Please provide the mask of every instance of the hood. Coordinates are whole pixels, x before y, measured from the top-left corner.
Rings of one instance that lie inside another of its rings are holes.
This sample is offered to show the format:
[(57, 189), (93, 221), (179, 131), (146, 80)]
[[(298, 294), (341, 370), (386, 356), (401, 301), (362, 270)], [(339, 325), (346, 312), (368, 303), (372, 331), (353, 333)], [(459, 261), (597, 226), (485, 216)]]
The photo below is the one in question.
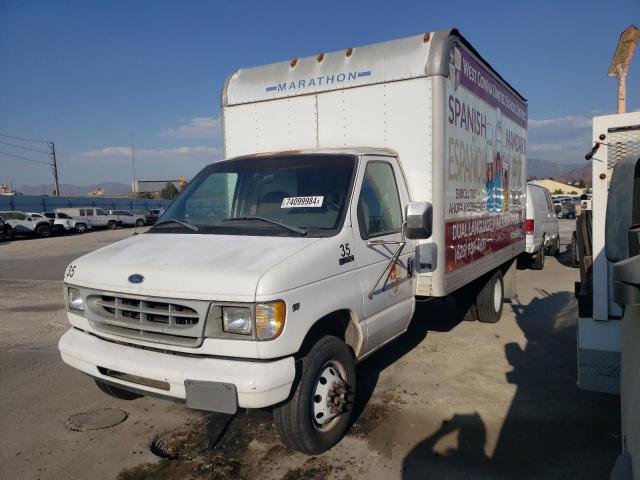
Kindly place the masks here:
[[(79, 258), (70, 264), (74, 267), (72, 277), (68, 268), (64, 281), (69, 284), (117, 292), (152, 296), (227, 301), (254, 301), (257, 284), (263, 274), (306, 247), (318, 242), (319, 238), (273, 237), (185, 234), (141, 234), (107, 246)], [(128, 277), (134, 273), (144, 276), (143, 282), (136, 284), (129, 282)]]

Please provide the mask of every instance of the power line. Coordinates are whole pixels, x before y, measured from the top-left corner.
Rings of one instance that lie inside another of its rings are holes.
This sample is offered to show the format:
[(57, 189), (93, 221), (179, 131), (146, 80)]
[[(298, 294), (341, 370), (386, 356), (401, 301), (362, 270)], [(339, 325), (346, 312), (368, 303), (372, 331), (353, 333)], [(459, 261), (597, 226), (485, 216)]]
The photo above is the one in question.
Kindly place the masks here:
[(49, 154), (50, 154), (50, 152), (31, 148), (29, 147), (22, 146), (6, 142), (0, 141), (0, 145), (1, 144), (13, 147), (27, 150), (40, 153)]
[(50, 144), (50, 142), (39, 140), (30, 139), (26, 138), (13, 136), (4, 134), (0, 134), (0, 137), (10, 138), (16, 140), (31, 142), (35, 143)]
[(51, 164), (47, 162), (39, 161), (35, 160), (25, 157), (17, 155), (15, 155), (0, 151), (0, 154), (18, 159), (20, 159), (35, 163), (46, 165), (50, 166)]

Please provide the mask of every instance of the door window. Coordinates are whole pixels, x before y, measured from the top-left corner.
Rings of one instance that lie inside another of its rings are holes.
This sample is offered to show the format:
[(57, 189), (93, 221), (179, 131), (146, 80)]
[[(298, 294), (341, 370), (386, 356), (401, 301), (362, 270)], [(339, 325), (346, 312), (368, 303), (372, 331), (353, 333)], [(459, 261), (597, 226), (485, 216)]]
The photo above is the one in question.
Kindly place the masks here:
[(400, 232), (402, 221), (402, 211), (394, 173), (391, 164), (384, 162), (369, 162), (366, 168), (357, 209), (361, 237), (366, 240), (373, 237)]
[(26, 221), (27, 217), (25, 214), (17, 212), (14, 212), (13, 215), (13, 219), (22, 221)]
[(101, 209), (96, 209), (96, 215), (101, 215), (105, 216), (108, 215), (106, 211)]

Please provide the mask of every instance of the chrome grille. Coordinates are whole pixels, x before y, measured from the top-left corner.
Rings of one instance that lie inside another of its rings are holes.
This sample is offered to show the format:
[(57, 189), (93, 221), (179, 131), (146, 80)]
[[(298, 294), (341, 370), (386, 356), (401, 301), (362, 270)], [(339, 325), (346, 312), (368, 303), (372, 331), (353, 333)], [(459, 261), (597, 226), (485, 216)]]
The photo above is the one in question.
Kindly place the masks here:
[(152, 297), (147, 297), (81, 288), (81, 294), (85, 301), (85, 313), (93, 327), (103, 332), (129, 338), (173, 345), (196, 347), (202, 344), (204, 337), (204, 329), (210, 302)]
[(174, 328), (189, 327), (199, 324), (200, 316), (196, 310), (187, 306), (174, 303), (136, 299), (121, 297), (102, 295), (95, 303), (96, 306), (102, 307), (104, 314), (115, 319), (123, 319), (141, 323), (150, 322), (158, 324), (164, 324)]

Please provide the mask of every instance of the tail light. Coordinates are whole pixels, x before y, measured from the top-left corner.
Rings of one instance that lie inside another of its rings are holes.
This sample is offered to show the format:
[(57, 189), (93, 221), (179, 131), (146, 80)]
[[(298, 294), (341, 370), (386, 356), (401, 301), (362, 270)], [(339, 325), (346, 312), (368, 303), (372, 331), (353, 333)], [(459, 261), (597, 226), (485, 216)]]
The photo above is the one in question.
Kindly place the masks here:
[(533, 233), (534, 231), (534, 220), (532, 219), (527, 219), (525, 225), (525, 229), (526, 233)]

